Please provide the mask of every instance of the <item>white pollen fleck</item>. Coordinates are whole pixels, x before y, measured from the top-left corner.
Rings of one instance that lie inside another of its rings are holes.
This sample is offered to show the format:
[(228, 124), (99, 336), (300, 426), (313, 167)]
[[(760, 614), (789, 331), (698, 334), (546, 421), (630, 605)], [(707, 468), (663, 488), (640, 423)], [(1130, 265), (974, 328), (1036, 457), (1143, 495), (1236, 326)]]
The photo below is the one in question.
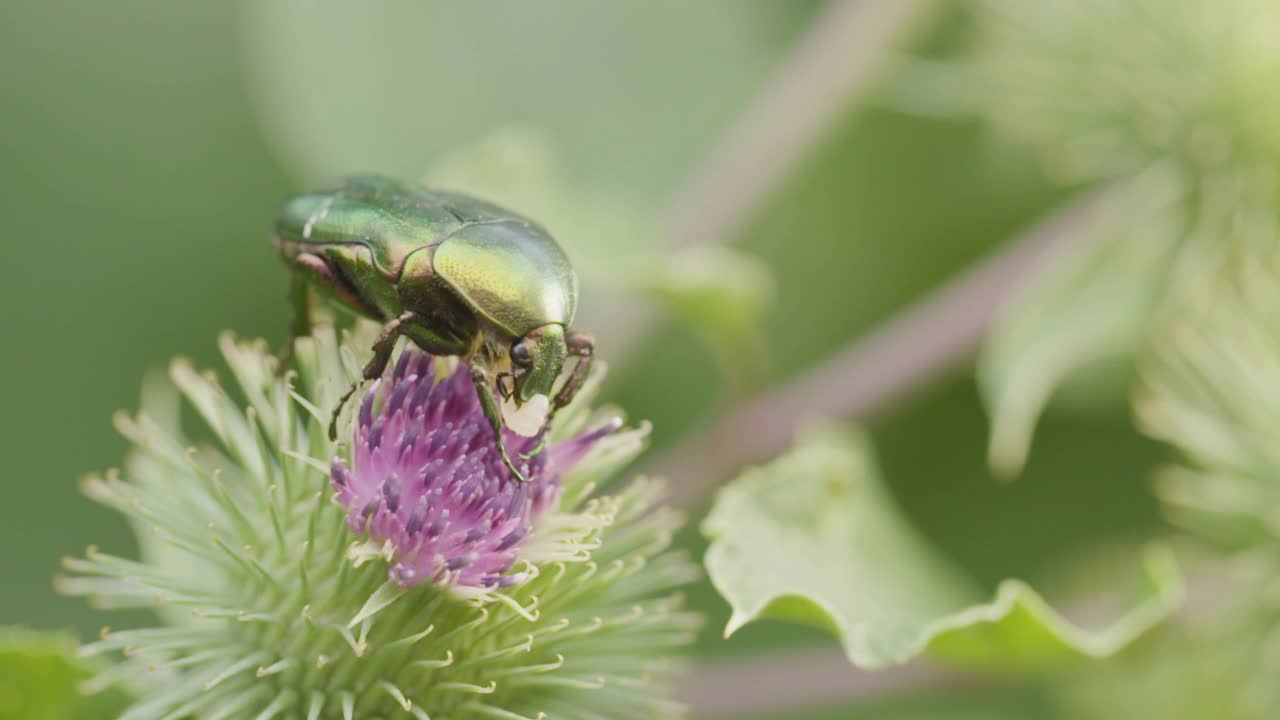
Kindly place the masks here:
[(517, 409), (514, 401), (510, 399), (504, 400), (501, 407), (502, 414), (505, 425), (518, 434), (525, 437), (533, 437), (541, 430), (545, 423), (548, 413), (550, 404), (548, 396), (539, 394), (523, 404), (521, 408)]

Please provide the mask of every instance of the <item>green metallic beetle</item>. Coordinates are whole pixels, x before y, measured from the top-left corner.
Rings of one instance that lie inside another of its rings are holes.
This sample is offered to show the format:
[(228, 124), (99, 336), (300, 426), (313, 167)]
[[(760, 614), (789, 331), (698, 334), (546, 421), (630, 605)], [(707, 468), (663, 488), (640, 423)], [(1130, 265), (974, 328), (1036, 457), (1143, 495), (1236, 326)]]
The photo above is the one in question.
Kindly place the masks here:
[[(585, 379), (594, 353), (592, 337), (570, 329), (577, 303), (577, 278), (563, 250), (540, 226), (512, 212), (463, 194), (433, 190), (381, 176), (344, 177), (334, 188), (287, 199), (277, 220), (274, 243), (282, 259), (293, 270), (292, 295), (294, 317), (291, 340), (311, 333), (310, 287), (339, 306), (385, 324), (362, 375), (367, 380), (382, 376), (398, 338), (403, 335), (429, 354), (459, 356), (467, 366), (502, 459), (518, 480), (526, 480), (509, 458), (502, 437), (503, 420), (495, 393), (519, 407), (539, 395), (549, 396), (569, 354), (579, 359), (551, 403), (548, 418), (571, 401)], [(343, 395), (333, 413), (329, 436), (336, 437), (336, 422), (343, 405), (359, 385), (358, 381)]]

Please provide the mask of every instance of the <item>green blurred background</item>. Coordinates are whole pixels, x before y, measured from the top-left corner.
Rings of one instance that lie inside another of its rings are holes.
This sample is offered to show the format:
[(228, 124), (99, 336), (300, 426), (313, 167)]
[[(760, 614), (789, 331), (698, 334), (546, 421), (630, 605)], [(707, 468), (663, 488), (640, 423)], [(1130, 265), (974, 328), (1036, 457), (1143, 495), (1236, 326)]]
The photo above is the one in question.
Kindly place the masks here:
[[(223, 329), (280, 343), (286, 321), (285, 276), (269, 249), (274, 209), (285, 195), (335, 173), (367, 170), (422, 177), (439, 161), (511, 128), (526, 129), (552, 148), (566, 198), (587, 195), (642, 225), (655, 224), (669, 196), (746, 104), (823, 4), (815, 1), (598, 3), (338, 4), (322, 9), (300, 0), (264, 3), (51, 2), (8, 0), (0, 4), (0, 203), (5, 249), (3, 378), (5, 491), (0, 508), (0, 623), (90, 632), (111, 619), (51, 590), (58, 558), (93, 543), (127, 555), (133, 545), (123, 521), (78, 494), (77, 478), (119, 462), (125, 445), (110, 427), (111, 412), (136, 405), (141, 378), (179, 353), (214, 368), (216, 334)], [(873, 99), (849, 110), (742, 231), (736, 246), (762, 257), (775, 275), (777, 293), (760, 320), (770, 340), (770, 381), (800, 373), (1026, 227), (1062, 199), (1029, 159), (975, 122), (923, 119), (897, 112)], [(1101, 544), (1130, 542), (1151, 533), (1156, 514), (1145, 485), (1159, 452), (1131, 431), (1122, 397), (1050, 410), (1023, 479), (1011, 485), (992, 481), (985, 466), (987, 421), (970, 374), (959, 372), (871, 422), (884, 471), (909, 513), (944, 552), (990, 584), (1011, 575), (1065, 588), (1064, 573)], [(607, 393), (636, 416), (654, 420), (658, 448), (710, 420), (731, 390), (718, 381), (715, 354), (689, 321), (662, 320), (625, 361), (617, 357)], [(834, 642), (787, 625), (752, 626), (728, 643), (718, 637), (728, 610), (707, 586), (691, 594), (712, 619), (698, 652), (710, 657), (786, 645)], [(947, 54), (965, 35), (960, 12), (943, 11), (918, 37), (920, 53)], [(1024, 697), (1003, 698), (972, 717), (1018, 716)], [(868, 709), (866, 717), (930, 717), (926, 698), (897, 713)], [(628, 237), (659, 253), (662, 240), (646, 230)]]

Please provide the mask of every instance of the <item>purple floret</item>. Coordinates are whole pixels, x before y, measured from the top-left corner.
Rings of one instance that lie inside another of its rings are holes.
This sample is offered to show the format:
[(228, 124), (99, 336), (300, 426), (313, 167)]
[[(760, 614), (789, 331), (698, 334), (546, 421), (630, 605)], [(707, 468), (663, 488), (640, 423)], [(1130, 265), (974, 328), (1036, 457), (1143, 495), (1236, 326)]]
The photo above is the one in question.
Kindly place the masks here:
[(375, 383), (364, 396), (353, 439), (353, 470), (336, 457), (331, 464), (331, 482), (353, 532), (366, 535), (376, 542), (390, 541), (395, 550), (390, 578), (404, 587), (429, 582), (477, 587), (507, 586), (523, 579), (520, 574), (510, 574), (518, 549), (531, 532), (534, 519), (559, 501), (562, 477), (600, 440), (618, 427), (616, 422), (549, 445), (535, 457), (523, 460), (520, 455), (534, 448), (539, 440), (502, 430), (508, 452), (529, 482), (518, 482), (503, 463), (467, 372), (457, 372), (438, 378), (433, 356), (408, 348), (392, 371)]

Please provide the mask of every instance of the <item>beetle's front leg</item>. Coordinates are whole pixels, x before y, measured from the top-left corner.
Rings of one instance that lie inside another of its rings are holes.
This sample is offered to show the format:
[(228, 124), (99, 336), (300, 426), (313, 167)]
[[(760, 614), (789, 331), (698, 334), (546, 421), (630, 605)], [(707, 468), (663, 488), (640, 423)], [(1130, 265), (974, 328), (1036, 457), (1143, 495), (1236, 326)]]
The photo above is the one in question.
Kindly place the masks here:
[(329, 440), (337, 440), (337, 422), (343, 407), (362, 382), (380, 377), (386, 370), (396, 342), (404, 330), (405, 326), (418, 318), (414, 312), (407, 311), (385, 325), (373, 346), (373, 356), (363, 369), (362, 379), (354, 382), (340, 398), (333, 412), (329, 429)]
[(479, 399), (484, 416), (489, 421), (494, 433), (494, 440), (503, 462), (517, 480), (521, 482), (529, 481), (514, 465), (507, 452), (501, 431), (503, 423), (499, 407), (494, 397), (488, 370), (482, 365), (480, 358), (476, 357), (470, 361), (470, 369), (471, 377)]
[(585, 333), (570, 331), (566, 338), (566, 342), (568, 353), (578, 358), (574, 368), (566, 382), (554, 399), (549, 417), (553, 417), (557, 411), (571, 403), (588, 376), (591, 365), (594, 359), (594, 341), (593, 337)]
[(570, 375), (553, 400), (544, 426), (544, 430), (537, 445), (532, 449), (520, 456), (524, 459), (530, 459), (544, 450), (547, 440), (545, 426), (550, 424), (558, 410), (570, 404), (586, 380), (594, 357), (594, 341), (591, 335), (571, 331), (566, 338), (568, 352), (578, 358)]

